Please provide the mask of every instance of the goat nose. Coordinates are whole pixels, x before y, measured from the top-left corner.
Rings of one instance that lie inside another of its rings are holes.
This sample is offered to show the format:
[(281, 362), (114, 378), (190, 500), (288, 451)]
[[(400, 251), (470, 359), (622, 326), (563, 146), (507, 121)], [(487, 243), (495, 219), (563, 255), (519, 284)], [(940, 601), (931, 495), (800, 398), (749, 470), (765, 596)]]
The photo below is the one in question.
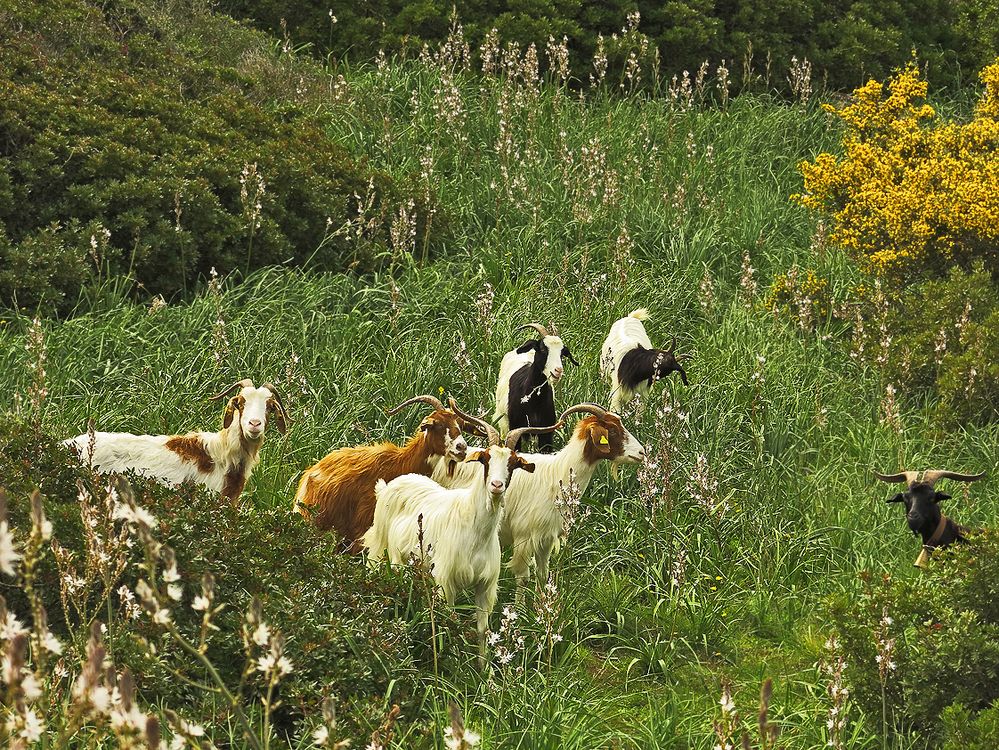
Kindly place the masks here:
[(250, 426), (255, 428), (260, 427), (261, 423), (261, 420), (257, 419), (252, 419), (248, 421)]
[(499, 490), (503, 489), (505, 483), (499, 480), (494, 480), (491, 482), (491, 486), (495, 489)]

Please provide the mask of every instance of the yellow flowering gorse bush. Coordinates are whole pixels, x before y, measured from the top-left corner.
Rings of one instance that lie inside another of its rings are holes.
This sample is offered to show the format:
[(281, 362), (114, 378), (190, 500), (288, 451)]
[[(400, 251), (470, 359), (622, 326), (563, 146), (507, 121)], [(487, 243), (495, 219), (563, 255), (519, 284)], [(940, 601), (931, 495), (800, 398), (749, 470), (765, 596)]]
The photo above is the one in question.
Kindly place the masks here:
[(980, 73), (985, 89), (969, 123), (943, 121), (924, 100), (928, 86), (913, 63), (885, 84), (873, 80), (855, 91), (852, 103), (842, 108), (823, 105), (846, 124), (842, 157), (822, 152), (814, 161), (801, 163), (805, 192), (791, 198), (804, 206), (833, 216), (831, 240), (845, 249), (871, 273), (902, 279), (924, 270), (939, 272), (954, 264), (966, 265), (976, 257), (993, 266), (999, 235), (999, 60)]

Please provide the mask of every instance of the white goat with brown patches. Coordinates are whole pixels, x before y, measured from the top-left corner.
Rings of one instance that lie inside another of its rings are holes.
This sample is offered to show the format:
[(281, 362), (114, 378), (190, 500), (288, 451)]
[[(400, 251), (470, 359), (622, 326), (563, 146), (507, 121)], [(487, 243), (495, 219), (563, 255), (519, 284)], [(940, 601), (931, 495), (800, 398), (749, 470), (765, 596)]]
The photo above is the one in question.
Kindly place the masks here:
[(75, 453), (82, 462), (102, 474), (132, 471), (141, 476), (151, 478), (172, 487), (188, 481), (207, 486), (233, 501), (238, 498), (259, 458), (269, 414), (273, 415), (279, 432), (284, 433), (290, 420), (275, 388), (269, 383), (257, 389), (251, 380), (243, 379), (211, 398), (217, 400), (230, 396), (223, 415), (223, 428), (217, 432), (191, 432), (181, 435), (137, 435), (129, 433), (95, 432), (82, 434), (60, 443)]
[(484, 421), (461, 413), (452, 400), (450, 408), (466, 419), (479, 424), (488, 437), (488, 447), (471, 454), (463, 464), (476, 477), (469, 487), (447, 490), (425, 475), (407, 474), (386, 483), (382, 480), (377, 481), (374, 520), (362, 541), (369, 554), (369, 562), (375, 564), (386, 556), (392, 564), (408, 564), (412, 557), (425, 553), (432, 563), (432, 574), (450, 604), (454, 604), (458, 591), (473, 587), (475, 591), (480, 658), (484, 655), (488, 619), (495, 605), (501, 558), (498, 530), (503, 513), (503, 499), (512, 475), (518, 469), (533, 473), (535, 466), (517, 454), (513, 447), (522, 436), (553, 431), (558, 425), (511, 430), (504, 446), (496, 429)]

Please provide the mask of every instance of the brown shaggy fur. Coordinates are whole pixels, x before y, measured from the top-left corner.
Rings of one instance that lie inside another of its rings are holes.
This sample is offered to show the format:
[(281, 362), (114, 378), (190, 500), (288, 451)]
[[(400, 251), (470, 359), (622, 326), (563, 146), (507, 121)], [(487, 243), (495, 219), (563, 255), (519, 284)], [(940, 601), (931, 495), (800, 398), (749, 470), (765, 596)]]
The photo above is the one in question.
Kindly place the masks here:
[[(444, 454), (445, 433), (456, 439), (461, 433), (461, 420), (448, 410), (436, 410), (423, 420), (417, 432), (401, 447), (387, 441), (372, 445), (350, 447), (333, 451), (303, 473), (296, 496), (296, 503), (301, 514), (311, 519), (320, 530), (336, 529), (344, 541), (344, 550), (355, 554), (361, 551), (360, 539), (373, 522), (375, 504), (374, 485), (379, 478), (388, 481), (408, 473), (431, 474), (428, 458)], [(313, 508), (312, 514), (301, 506)]]
[(214, 461), (206, 449), (201, 439), (196, 435), (170, 437), (166, 442), (165, 447), (176, 453), (184, 460), (196, 465), (199, 471), (208, 474), (214, 469)]

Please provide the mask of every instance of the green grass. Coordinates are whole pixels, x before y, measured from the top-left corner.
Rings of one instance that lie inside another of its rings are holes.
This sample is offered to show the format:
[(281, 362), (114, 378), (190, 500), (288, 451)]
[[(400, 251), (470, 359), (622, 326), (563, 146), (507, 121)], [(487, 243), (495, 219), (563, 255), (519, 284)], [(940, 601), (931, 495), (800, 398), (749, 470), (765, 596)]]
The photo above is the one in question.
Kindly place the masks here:
[[(870, 470), (937, 465), (971, 470), (995, 467), (999, 444), (994, 426), (944, 432), (932, 420), (933, 403), (903, 404), (901, 435), (879, 423), (884, 386), (878, 372), (851, 362), (842, 329), (831, 323), (814, 336), (756, 307), (747, 311), (737, 293), (743, 253), (749, 253), (762, 293), (771, 276), (797, 263), (818, 267), (842, 291), (857, 275), (835, 252), (812, 249), (813, 219), (787, 199), (801, 187), (795, 164), (835, 145), (837, 137), (821, 110), (744, 96), (722, 109), (673, 110), (665, 102), (597, 97), (582, 102), (545, 88), (537, 96), (461, 75), (455, 79), (463, 117), (451, 125), (433, 110), (441, 72), (394, 63), (383, 71), (348, 70), (348, 97), (324, 103), (329, 137), (398, 180), (426, 186), (438, 199), (448, 236), (442, 256), (421, 264), (419, 247), (395, 247), (389, 272), (362, 278), (274, 269), (155, 313), (108, 288), (85, 302), (69, 321), (44, 321), (48, 396), (39, 415), (20, 402), (11, 406), (57, 437), (83, 432), (90, 418), (98, 429), (153, 433), (203, 429), (219, 423), (219, 408), (207, 398), (242, 376), (276, 383), (295, 421), (285, 438), (272, 434), (243, 501), (250, 508), (289, 507), (298, 473), (334, 447), (410, 434), (422, 415), (418, 409), (388, 419), (382, 410), (416, 393), (450, 393), (467, 409), (490, 410), (500, 356), (523, 338), (512, 329), (530, 320), (555, 323), (584, 366), (568, 371), (558, 404), (608, 399), (598, 376), (599, 347), (611, 322), (637, 306), (649, 307), (653, 342), (678, 336), (680, 350), (693, 352), (690, 387), (669, 380), (628, 423), (661, 464), (644, 483), (627, 467), (618, 483), (601, 469), (584, 499), (590, 514), (576, 526), (555, 565), (559, 596), (553, 624), (564, 639), (551, 653), (534, 654), (544, 629), (532, 607), (519, 620), (528, 646), (522, 674), (505, 669), (487, 681), (473, 669), (473, 640), (450, 642), (441, 677), (425, 674), (417, 714), (404, 716), (397, 730), (398, 747), (434, 747), (452, 698), (489, 748), (711, 748), (722, 678), (734, 682), (736, 703), (752, 728), (761, 681), (774, 679), (772, 714), (782, 727), (782, 747), (821, 747), (827, 707), (824, 679), (815, 668), (828, 634), (823, 600), (857, 591), (860, 571), (908, 576), (918, 547)], [(0, 391), (23, 398), (31, 380), (22, 317), (8, 317), (0, 329)], [(701, 453), (730, 509), (714, 519), (691, 499), (687, 482)], [(847, 747), (921, 747), (915, 736), (880, 737), (880, 721), (853, 710)], [(974, 485), (971, 502), (952, 501), (951, 510), (963, 524), (988, 524), (999, 509), (994, 484)], [(586, 179), (580, 149), (595, 142), (611, 173), (613, 198), (601, 200), (606, 182)], [(513, 158), (497, 155), (498, 105), (508, 103)], [(701, 309), (699, 285), (707, 268), (717, 283), (713, 310)], [(488, 282), (495, 290), (493, 309), (481, 317), (475, 303)], [(672, 567), (681, 551), (687, 562), (682, 583), (672, 586)], [(513, 601), (513, 580), (504, 571), (500, 603)], [(631, 239), (625, 260), (613, 249), (624, 228)], [(220, 349), (214, 330), (219, 312), (229, 346)], [(663, 402), (687, 417), (656, 418)], [(470, 633), (469, 611), (463, 610), (456, 633)], [(764, 358), (762, 383), (752, 381), (759, 355)], [(429, 180), (419, 174), (428, 154), (432, 164)]]

